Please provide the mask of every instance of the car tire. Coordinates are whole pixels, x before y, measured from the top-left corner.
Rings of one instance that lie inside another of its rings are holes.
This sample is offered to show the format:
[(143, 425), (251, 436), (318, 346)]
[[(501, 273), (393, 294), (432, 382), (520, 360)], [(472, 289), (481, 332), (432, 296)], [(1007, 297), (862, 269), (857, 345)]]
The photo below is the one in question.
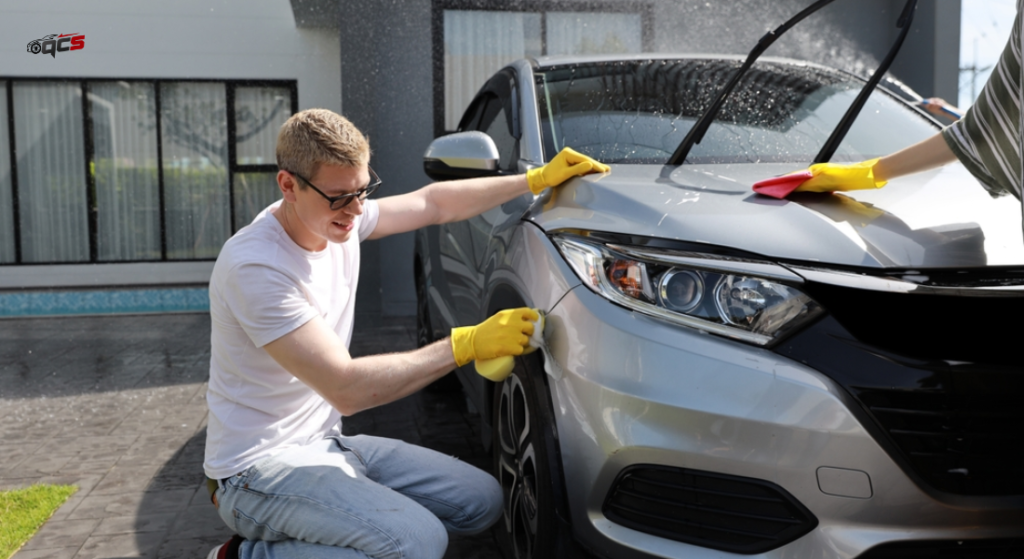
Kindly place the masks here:
[(31, 53), (34, 54), (38, 54), (41, 50), (41, 45), (37, 43), (38, 44), (33, 44), (31, 47)]
[(554, 420), (539, 351), (530, 355), (517, 357), (513, 371), (495, 390), (492, 430), (492, 468), (501, 486), (504, 499), (504, 513), (493, 529), (506, 559), (543, 559), (581, 556), (571, 539), (571, 531), (564, 505), (565, 501)]

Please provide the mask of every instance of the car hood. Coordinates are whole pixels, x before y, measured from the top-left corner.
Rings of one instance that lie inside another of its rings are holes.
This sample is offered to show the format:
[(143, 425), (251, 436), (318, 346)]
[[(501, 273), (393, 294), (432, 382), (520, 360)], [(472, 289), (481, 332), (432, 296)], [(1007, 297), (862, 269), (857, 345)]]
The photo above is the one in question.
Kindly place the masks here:
[(836, 194), (798, 193), (782, 201), (752, 193), (753, 182), (797, 170), (794, 164), (721, 164), (672, 167), (652, 165), (612, 165), (612, 173), (577, 178), (537, 200), (526, 216), (547, 231), (586, 230), (664, 238), (733, 248), (781, 260), (857, 267), (918, 269), (1024, 265), (1024, 242), (1020, 202), (1011, 196), (992, 197), (960, 163), (894, 180), (883, 189)]

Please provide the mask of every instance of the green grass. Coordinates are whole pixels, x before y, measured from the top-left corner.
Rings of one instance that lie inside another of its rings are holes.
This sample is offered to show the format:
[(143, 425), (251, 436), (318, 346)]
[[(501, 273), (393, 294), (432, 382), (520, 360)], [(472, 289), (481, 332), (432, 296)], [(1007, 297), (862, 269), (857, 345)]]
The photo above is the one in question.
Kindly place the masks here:
[(78, 488), (74, 486), (37, 484), (27, 488), (0, 492), (0, 558), (9, 559), (43, 524)]

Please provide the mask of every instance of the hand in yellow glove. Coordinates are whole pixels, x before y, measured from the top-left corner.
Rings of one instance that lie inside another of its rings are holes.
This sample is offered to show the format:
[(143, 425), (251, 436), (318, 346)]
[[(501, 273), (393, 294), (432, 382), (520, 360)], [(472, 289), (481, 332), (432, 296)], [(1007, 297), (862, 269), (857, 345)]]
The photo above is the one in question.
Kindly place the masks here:
[(821, 163), (812, 165), (809, 170), (813, 177), (801, 184), (795, 191), (799, 192), (823, 192), (877, 189), (882, 187), (888, 182), (884, 180), (877, 180), (874, 175), (874, 166), (880, 160), (878, 158), (851, 164)]
[[(477, 373), (485, 378), (494, 382), (500, 382), (506, 379), (511, 373), (516, 364), (512, 355), (490, 359), (477, 359), (473, 365)], [(534, 327), (528, 344), (523, 349), (523, 354), (529, 354), (544, 344), (544, 335), (545, 315), (538, 311), (538, 319), (534, 321)]]
[(753, 190), (757, 193), (781, 199), (793, 192), (825, 192), (876, 189), (885, 185), (887, 181), (876, 179), (874, 168), (880, 159), (876, 159), (850, 164), (820, 163), (812, 165), (809, 169), (759, 181), (753, 185)]
[(540, 194), (543, 190), (560, 184), (571, 178), (591, 173), (605, 173), (610, 171), (610, 167), (591, 158), (566, 147), (549, 162), (543, 166), (528, 170), (526, 176), (530, 190), (535, 194)]
[(525, 307), (500, 311), (477, 326), (453, 328), (451, 332), (452, 349), (457, 365), (462, 366), (474, 360), (484, 360), (513, 355), (521, 355), (529, 341), (529, 336), (533, 334), (534, 324), (539, 318), (539, 313), (533, 309)]

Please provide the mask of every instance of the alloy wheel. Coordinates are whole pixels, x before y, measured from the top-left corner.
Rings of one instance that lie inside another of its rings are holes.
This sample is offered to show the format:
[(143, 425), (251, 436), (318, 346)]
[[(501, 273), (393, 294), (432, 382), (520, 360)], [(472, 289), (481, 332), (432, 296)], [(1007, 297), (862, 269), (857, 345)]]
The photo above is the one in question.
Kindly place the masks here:
[(500, 447), (499, 474), (505, 505), (504, 516), (505, 528), (511, 539), (514, 557), (518, 559), (534, 558), (538, 531), (538, 493), (537, 458), (531, 435), (531, 415), (525, 388), (517, 375), (512, 374), (503, 382), (498, 413), (498, 435)]

